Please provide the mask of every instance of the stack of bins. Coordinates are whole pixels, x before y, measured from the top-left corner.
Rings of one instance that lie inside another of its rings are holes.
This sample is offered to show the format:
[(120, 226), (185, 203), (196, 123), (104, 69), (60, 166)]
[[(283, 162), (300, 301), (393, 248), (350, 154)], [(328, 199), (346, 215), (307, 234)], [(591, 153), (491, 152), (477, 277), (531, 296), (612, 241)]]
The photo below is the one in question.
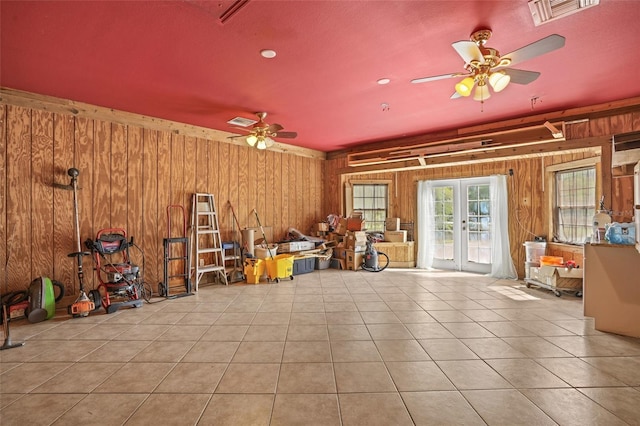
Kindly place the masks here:
[(545, 255), (546, 251), (546, 242), (540, 242), (528, 241), (524, 243), (526, 253), (525, 268), (525, 277), (526, 279), (530, 278), (530, 267), (540, 267), (540, 258)]

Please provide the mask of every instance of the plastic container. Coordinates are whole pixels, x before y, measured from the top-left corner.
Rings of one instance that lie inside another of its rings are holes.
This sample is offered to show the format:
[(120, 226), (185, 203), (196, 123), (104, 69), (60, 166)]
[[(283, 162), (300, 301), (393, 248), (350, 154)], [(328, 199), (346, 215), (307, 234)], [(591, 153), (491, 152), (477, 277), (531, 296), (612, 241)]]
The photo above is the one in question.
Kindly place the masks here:
[(540, 263), (538, 262), (525, 262), (525, 277), (526, 279), (530, 278), (530, 268), (535, 267), (540, 267)]
[(315, 267), (316, 259), (315, 257), (295, 257), (293, 267), (293, 275), (298, 275), (313, 272)]
[(262, 275), (264, 274), (265, 270), (265, 261), (262, 259), (253, 258), (245, 259), (244, 266), (244, 273), (248, 284), (258, 284)]
[(636, 239), (635, 232), (635, 223), (620, 223), (614, 222), (606, 227), (605, 239), (610, 243), (614, 244), (633, 245)]
[(287, 254), (281, 254), (273, 257), (265, 259), (266, 265), (267, 276), (269, 280), (274, 280), (277, 282), (282, 278), (290, 277), (290, 279), (293, 279), (293, 270), (294, 256)]
[(526, 256), (526, 262), (540, 262), (540, 257), (545, 255), (546, 251), (546, 242), (536, 242), (528, 241), (523, 244), (525, 246)]
[(267, 246), (262, 245), (260, 246), (255, 246), (254, 249), (255, 253), (255, 257), (261, 259), (265, 259), (273, 257), (276, 257), (278, 248), (278, 244), (270, 244)]

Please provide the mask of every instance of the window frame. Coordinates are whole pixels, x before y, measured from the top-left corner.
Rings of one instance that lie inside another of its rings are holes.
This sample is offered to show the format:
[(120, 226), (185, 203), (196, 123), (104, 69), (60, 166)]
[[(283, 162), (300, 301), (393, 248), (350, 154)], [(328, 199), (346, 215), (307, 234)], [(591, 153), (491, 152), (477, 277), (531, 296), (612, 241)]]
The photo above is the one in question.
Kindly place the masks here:
[(603, 193), (602, 188), (602, 180), (601, 157), (597, 156), (574, 161), (556, 164), (548, 166), (544, 169), (545, 175), (545, 181), (548, 195), (546, 198), (547, 204), (548, 220), (547, 229), (548, 241), (555, 242), (560, 244), (575, 245), (580, 246), (583, 244), (578, 244), (556, 241), (555, 228), (555, 224), (558, 219), (556, 208), (556, 174), (559, 172), (565, 172), (592, 167), (595, 167), (595, 196), (593, 202), (597, 211), (598, 206), (598, 201)]
[[(346, 209), (345, 214), (346, 216), (350, 215), (353, 211), (361, 211), (354, 207), (355, 187), (357, 185), (375, 185), (386, 186), (385, 203), (385, 219), (381, 221), (373, 222), (382, 224), (382, 230), (374, 230), (382, 233), (384, 230), (384, 222), (388, 216), (390, 218), (390, 200), (391, 180), (353, 180), (348, 182), (345, 200), (346, 201), (345, 205)], [(368, 226), (372, 223), (369, 219), (367, 222), (367, 231), (374, 231)], [(374, 210), (380, 210), (379, 208)]]

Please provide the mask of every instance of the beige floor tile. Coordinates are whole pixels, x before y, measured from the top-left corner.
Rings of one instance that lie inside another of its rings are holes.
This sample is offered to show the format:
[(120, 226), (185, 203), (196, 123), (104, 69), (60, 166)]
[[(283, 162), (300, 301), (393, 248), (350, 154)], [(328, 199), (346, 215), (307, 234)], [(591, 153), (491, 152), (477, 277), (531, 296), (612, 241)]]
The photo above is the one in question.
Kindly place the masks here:
[(433, 361), (413, 361), (409, 362), (386, 362), (387, 368), (399, 392), (443, 390), (454, 390), (455, 388), (451, 382)]
[(622, 426), (628, 424), (623, 421), (592, 400), (575, 389), (525, 389), (520, 391), (555, 421), (559, 424), (580, 426), (585, 425), (601, 425)]
[(524, 337), (535, 336), (535, 333), (520, 326), (510, 321), (482, 321), (477, 323), (489, 331), (495, 336), (504, 338), (511, 337)]
[(507, 389), (512, 388), (512, 385), (497, 373), (482, 360), (454, 360), (452, 361), (446, 360), (444, 361), (436, 361), (437, 364), (458, 389), (462, 390), (471, 389)]
[(327, 324), (342, 325), (354, 325), (365, 324), (359, 312), (327, 312), (326, 315)]
[[(37, 340), (43, 339), (52, 340), (65, 340), (70, 339), (78, 335), (88, 332), (97, 325), (93, 323), (63, 322), (53, 327), (49, 327), (45, 332), (33, 335), (30, 339)], [(15, 342), (24, 340), (26, 336), (22, 336), (21, 328), (11, 326), (11, 330), (12, 338)]]
[(614, 348), (605, 344), (592, 340), (590, 336), (550, 336), (544, 338), (549, 342), (559, 347), (572, 355), (579, 357), (598, 357), (617, 356), (619, 355)]
[(128, 362), (136, 355), (150, 344), (150, 341), (126, 341), (111, 341), (104, 344), (79, 360), (77, 362), (87, 362), (91, 363), (96, 362)]
[(65, 412), (81, 401), (87, 395), (81, 394), (29, 394), (15, 401), (7, 407), (4, 407), (0, 413), (1, 422), (3, 426), (46, 425), (50, 425), (60, 416)]
[(278, 394), (276, 397), (270, 426), (310, 425), (319, 426), (341, 426), (337, 394), (306, 394), (302, 395), (288, 394)]
[(220, 363), (180, 363), (169, 373), (154, 391), (154, 393), (180, 393), (184, 394), (191, 393), (196, 393), (209, 394), (213, 393), (228, 365)]
[(405, 312), (418, 311), (424, 312), (422, 308), (418, 304), (413, 301), (409, 299), (405, 301), (388, 301), (386, 302), (390, 309), (397, 314), (397, 313), (401, 312)]
[(333, 362), (357, 362), (378, 361), (382, 360), (377, 348), (373, 341), (362, 340), (360, 341), (335, 341), (331, 342), (331, 350)]
[(266, 313), (266, 312), (281, 313), (287, 313), (291, 312), (292, 308), (293, 302), (266, 302), (265, 300), (257, 311), (257, 312), (261, 312)]
[(164, 333), (157, 338), (158, 341), (195, 341), (199, 340), (202, 336), (209, 328), (209, 326), (203, 325), (173, 325)]
[[(463, 391), (462, 394), (479, 414), (488, 424), (503, 425), (557, 425), (554, 421), (538, 407), (530, 401), (517, 390), (474, 390), (472, 391)], [(509, 406), (509, 410), (504, 408)]]
[(489, 309), (464, 309), (459, 312), (461, 312), (468, 317), (475, 321), (480, 322), (485, 322), (496, 321), (503, 322), (507, 319)]
[(389, 312), (391, 311), (389, 307), (385, 302), (381, 301), (360, 301), (355, 303), (357, 307), (360, 312)]
[(520, 389), (529, 388), (558, 388), (569, 387), (568, 384), (533, 360), (529, 359), (492, 359), (486, 361), (489, 365), (516, 388)]
[(282, 359), (285, 342), (244, 342), (241, 342), (235, 354), (232, 359), (232, 363), (280, 363)]
[[(28, 363), (22, 364), (0, 375), (0, 393), (28, 393), (57, 375), (66, 369), (70, 368), (75, 364), (61, 362), (59, 363)], [(19, 351), (16, 349), (12, 349), (14, 353)]]
[(77, 361), (86, 356), (87, 356), (105, 344), (105, 341), (72, 340), (65, 340), (61, 341), (58, 341), (55, 347), (42, 352), (41, 354), (30, 359), (30, 362), (72, 362)]
[(358, 311), (357, 307), (356, 307), (355, 303), (351, 302), (324, 302), (324, 308), (325, 312), (354, 312)]
[(280, 341), (285, 341), (287, 333), (288, 325), (251, 325), (244, 336), (243, 341), (273, 341), (271, 342)]
[(367, 290), (368, 292), (359, 293), (355, 293), (352, 288), (350, 290), (352, 298), (356, 303), (361, 302), (382, 302), (382, 299), (371, 289)]
[(201, 340), (206, 341), (242, 341), (249, 327), (248, 325), (213, 325), (205, 332), (201, 338)]
[(277, 389), (277, 393), (296, 393), (300, 394), (311, 393), (336, 393), (336, 386), (334, 377), (333, 366), (331, 363), (288, 363), (281, 366)]
[(461, 394), (457, 391), (432, 391), (428, 392), (406, 392), (400, 393), (416, 426), (441, 425), (458, 425), (462, 426), (485, 425), (485, 423), (482, 419)]
[(135, 356), (130, 362), (178, 362), (193, 346), (196, 343), (192, 341), (186, 342), (160, 341), (153, 342)]
[(640, 356), (640, 345), (638, 345), (639, 339), (608, 333), (603, 333), (599, 332), (599, 334), (586, 336), (585, 338), (590, 342), (596, 343), (602, 346), (606, 346), (614, 351), (616, 356)]
[(581, 392), (600, 405), (605, 408), (618, 417), (630, 424), (635, 425), (640, 424), (640, 392), (632, 388), (579, 388)]
[(480, 325), (476, 323), (460, 322), (454, 322), (450, 323), (442, 323), (443, 326), (452, 333), (455, 337), (460, 338), (488, 338), (495, 337), (492, 333)]
[(240, 301), (235, 301), (229, 304), (225, 310), (225, 313), (256, 313), (262, 304), (262, 301), (248, 301), (244, 302)]
[(146, 426), (150, 424), (150, 419), (161, 419), (161, 423), (165, 425), (196, 424), (202, 413), (210, 398), (210, 394), (184, 394), (173, 393), (169, 394), (154, 394), (150, 395), (127, 421), (127, 426)]
[(199, 341), (194, 345), (181, 361), (190, 363), (195, 362), (207, 362), (226, 363), (230, 362), (237, 350), (241, 342), (227, 342), (205, 341)]
[(287, 332), (286, 341), (314, 341), (327, 340), (329, 339), (327, 325), (290, 325)]
[(126, 333), (134, 327), (134, 325), (128, 324), (121, 324), (105, 323), (103, 322), (98, 324), (86, 331), (73, 336), (73, 340), (97, 340), (102, 342), (110, 340), (123, 333)]
[(95, 393), (151, 393), (162, 381), (176, 365), (175, 363), (126, 363), (116, 371), (92, 391)]
[(559, 377), (573, 387), (601, 387), (624, 386), (624, 383), (614, 377), (578, 358), (545, 358), (536, 360), (539, 364)]
[(629, 386), (640, 386), (640, 357), (591, 357), (587, 358), (583, 358), (584, 361), (606, 373), (616, 378)]
[(329, 324), (328, 327), (329, 337), (331, 341), (344, 340), (371, 340), (371, 336), (369, 333), (369, 331), (365, 325), (341, 324)]
[(499, 338), (472, 338), (468, 339), (460, 339), (462, 343), (463, 343), (468, 347), (479, 357), (483, 359), (510, 358), (525, 358), (526, 356), (509, 345)]
[(98, 423), (102, 426), (116, 426), (124, 424), (127, 419), (131, 416), (147, 397), (147, 394), (90, 394), (80, 402), (60, 417), (54, 424), (57, 425), (85, 425)]
[(178, 323), (186, 314), (186, 312), (155, 312), (140, 322), (140, 325), (172, 325)]
[(283, 358), (282, 362), (286, 363), (293, 362), (331, 362), (332, 359), (330, 345), (328, 341), (288, 341), (285, 345)]
[(255, 315), (255, 311), (244, 312), (238, 312), (226, 311), (220, 315), (220, 317), (216, 320), (215, 325), (247, 325), (251, 324)]
[(422, 361), (431, 359), (420, 344), (414, 340), (375, 340), (375, 344), (384, 361)]
[(405, 324), (406, 327), (414, 337), (416, 339), (425, 339), (448, 338), (452, 338), (454, 337), (452, 333), (439, 323), (435, 322), (428, 322), (430, 323)]
[(441, 300), (421, 300), (417, 301), (418, 305), (422, 307), (425, 311), (429, 312), (439, 310), (451, 310), (453, 307), (446, 302)]
[(414, 339), (413, 335), (409, 331), (403, 324), (367, 324), (367, 327), (371, 336), (375, 340), (386, 340), (409, 339)]
[(566, 329), (552, 323), (552, 322), (544, 320), (538, 321), (514, 321), (514, 323), (524, 328), (533, 332), (539, 336), (574, 336), (575, 334)]
[(351, 295), (347, 293), (343, 293), (345, 294), (339, 293), (341, 294), (323, 294), (323, 302), (327, 303), (340, 302), (354, 302), (354, 301)]
[(322, 294), (295, 294), (293, 302), (296, 303), (320, 303), (324, 302), (324, 298), (323, 298)]
[(275, 393), (280, 366), (280, 364), (255, 364), (239, 363), (235, 364), (231, 363), (223, 376), (215, 393)]
[(340, 393), (375, 392), (394, 392), (396, 389), (383, 362), (358, 362), (356, 363), (334, 363), (335, 374), (338, 391)]
[(122, 333), (112, 339), (119, 342), (119, 340), (126, 341), (150, 341), (155, 340), (169, 329), (172, 324), (139, 324), (134, 327), (131, 327), (126, 333)]
[(363, 320), (365, 324), (389, 324), (400, 323), (400, 321), (396, 314), (390, 311), (386, 312), (370, 311), (361, 311), (360, 313)]
[(185, 315), (179, 320), (177, 324), (188, 325), (210, 325), (214, 324), (216, 320), (221, 316), (221, 312), (190, 312)]
[(121, 368), (125, 364), (115, 363), (76, 363), (33, 390), (36, 393), (90, 393), (105, 380)]
[(417, 311), (393, 311), (401, 323), (407, 324), (418, 323), (434, 323), (435, 319), (430, 315), (426, 312), (422, 310)]
[(327, 324), (327, 318), (324, 312), (313, 313), (315, 312), (308, 313), (298, 312), (292, 312), (290, 319), (290, 325), (318, 325)]
[(431, 316), (437, 321), (441, 323), (467, 322), (472, 322), (473, 320), (465, 315), (459, 311), (455, 310), (437, 310), (430, 313)]
[(288, 325), (290, 320), (291, 314), (290, 312), (258, 312), (253, 319), (252, 325)]
[(294, 302), (292, 308), (293, 313), (299, 312), (297, 313), (320, 313), (325, 312), (325, 307), (323, 302)]
[(392, 425), (396, 426), (413, 425), (411, 418), (402, 400), (398, 394), (394, 393), (367, 393), (339, 394), (340, 411), (342, 416), (342, 426), (387, 426)]
[(419, 341), (420, 344), (431, 358), (435, 360), (457, 360), (476, 359), (479, 357), (458, 339), (425, 339)]
[(571, 357), (571, 354), (563, 350), (541, 337), (508, 337), (502, 339), (508, 344), (515, 349), (520, 352), (531, 358), (542, 358), (565, 357)]

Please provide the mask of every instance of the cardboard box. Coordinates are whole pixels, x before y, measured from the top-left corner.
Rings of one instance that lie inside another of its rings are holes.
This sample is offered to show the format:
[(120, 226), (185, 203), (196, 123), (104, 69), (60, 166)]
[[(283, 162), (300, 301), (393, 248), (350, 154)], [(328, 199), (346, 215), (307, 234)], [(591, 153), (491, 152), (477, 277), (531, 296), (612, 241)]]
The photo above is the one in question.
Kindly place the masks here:
[(324, 222), (320, 222), (322, 223), (317, 223), (313, 224), (312, 228), (312, 232), (328, 232), (329, 230), (329, 224)]
[(583, 281), (583, 270), (578, 268), (569, 269), (569, 268), (550, 266), (543, 266), (539, 267), (530, 267), (530, 278), (551, 287), (559, 289), (582, 289)]
[(343, 218), (341, 218), (334, 232), (339, 235), (345, 235), (347, 231), (347, 219)]
[(387, 218), (385, 221), (385, 230), (388, 231), (395, 231), (400, 230), (400, 218)]
[(347, 231), (344, 241), (347, 249), (356, 249), (356, 247), (364, 249), (366, 246), (367, 239), (366, 232), (362, 231)]
[(346, 227), (347, 231), (361, 231), (365, 229), (365, 220), (360, 218), (348, 218)]
[(407, 242), (407, 231), (405, 230), (399, 230), (397, 231), (385, 231), (384, 233), (384, 237), (385, 241), (390, 242)]
[(288, 253), (309, 250), (315, 250), (315, 243), (308, 241), (294, 241), (296, 242), (280, 243), (278, 246), (278, 253)]

